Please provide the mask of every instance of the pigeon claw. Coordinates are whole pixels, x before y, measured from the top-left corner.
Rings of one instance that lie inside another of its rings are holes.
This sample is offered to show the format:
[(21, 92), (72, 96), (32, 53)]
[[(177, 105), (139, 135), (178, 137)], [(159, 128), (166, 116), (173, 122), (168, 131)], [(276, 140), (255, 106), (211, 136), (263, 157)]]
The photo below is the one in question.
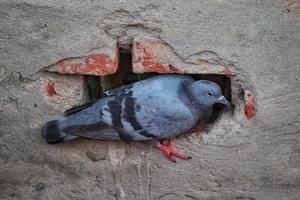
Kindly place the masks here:
[(174, 156), (184, 160), (191, 159), (191, 157), (189, 156), (187, 156), (175, 150), (174, 151), (173, 145), (173, 141), (171, 137), (169, 140), (168, 138), (168, 143), (165, 145), (164, 146), (161, 142), (157, 142), (159, 143), (154, 146), (156, 147), (162, 151), (166, 156), (169, 160), (175, 163), (176, 163), (176, 160), (172, 157)]

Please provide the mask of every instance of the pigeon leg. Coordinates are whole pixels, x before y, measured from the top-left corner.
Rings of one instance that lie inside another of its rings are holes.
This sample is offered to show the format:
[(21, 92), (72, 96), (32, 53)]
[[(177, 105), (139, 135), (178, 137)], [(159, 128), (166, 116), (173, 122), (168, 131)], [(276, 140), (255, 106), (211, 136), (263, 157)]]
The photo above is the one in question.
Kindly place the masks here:
[(162, 144), (162, 142), (157, 142), (159, 143), (154, 146), (161, 150), (165, 154), (168, 159), (174, 162), (176, 162), (172, 156), (173, 155), (178, 158), (186, 160), (187, 159), (191, 159), (191, 157), (189, 156), (187, 156), (175, 150), (174, 151), (173, 144), (173, 140), (174, 139), (170, 138), (168, 139), (168, 143), (165, 145)]

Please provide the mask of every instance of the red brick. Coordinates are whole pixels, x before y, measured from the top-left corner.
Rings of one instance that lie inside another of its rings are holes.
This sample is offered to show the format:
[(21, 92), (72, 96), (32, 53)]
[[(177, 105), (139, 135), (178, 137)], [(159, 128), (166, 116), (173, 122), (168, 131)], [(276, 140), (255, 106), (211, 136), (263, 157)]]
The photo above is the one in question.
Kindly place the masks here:
[(255, 116), (256, 112), (256, 106), (253, 94), (250, 90), (244, 90), (244, 102), (245, 100), (244, 110), (245, 114), (249, 121), (251, 119)]
[(159, 73), (180, 73), (203, 74), (221, 74), (229, 76), (235, 74), (235, 70), (228, 66), (214, 65), (200, 59), (198, 63), (186, 63), (181, 60), (173, 51), (167, 44), (163, 43), (160, 39), (152, 37), (138, 37), (134, 39), (133, 44), (132, 52), (133, 56), (132, 60), (133, 70), (136, 73), (156, 72)]
[(110, 74), (114, 74), (117, 70), (119, 60), (118, 55), (118, 50), (116, 42), (115, 44), (111, 50), (111, 51), (107, 50), (104, 52), (92, 54), (90, 55), (77, 58), (70, 58), (64, 59), (47, 68), (48, 71), (61, 73), (64, 74), (71, 74), (92, 75), (101, 76)]

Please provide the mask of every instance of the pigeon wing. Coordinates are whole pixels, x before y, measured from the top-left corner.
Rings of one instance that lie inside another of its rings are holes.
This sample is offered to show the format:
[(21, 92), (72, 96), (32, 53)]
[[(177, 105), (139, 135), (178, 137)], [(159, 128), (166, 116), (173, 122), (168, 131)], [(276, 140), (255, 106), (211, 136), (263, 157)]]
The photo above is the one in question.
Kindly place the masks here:
[[(133, 90), (132, 86), (128, 86), (118, 90), (118, 92), (115, 91), (114, 96), (111, 100), (106, 103), (106, 106), (103, 106), (102, 113), (102, 120), (106, 123), (110, 125), (115, 129), (116, 129), (122, 139), (129, 140), (148, 140), (157, 139), (161, 137), (159, 131), (154, 131), (153, 126), (150, 119), (156, 118), (153, 112), (151, 115), (151, 108), (141, 105), (137, 103), (137, 97), (133, 97)], [(140, 112), (138, 111), (142, 110), (147, 113), (148, 113), (147, 118), (137, 118), (136, 112)]]

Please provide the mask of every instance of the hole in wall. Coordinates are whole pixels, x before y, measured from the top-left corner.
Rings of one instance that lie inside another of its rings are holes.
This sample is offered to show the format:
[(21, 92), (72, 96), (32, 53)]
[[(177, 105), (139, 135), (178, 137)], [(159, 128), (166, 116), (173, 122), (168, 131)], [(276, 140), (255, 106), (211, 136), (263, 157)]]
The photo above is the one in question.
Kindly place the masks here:
[(119, 64), (116, 73), (112, 74), (113, 75), (108, 75), (101, 77), (101, 86), (100, 93), (102, 97), (104, 93), (104, 92), (111, 89), (124, 85), (131, 83), (127, 81), (124, 81), (124, 77), (132, 70), (131, 58), (132, 54), (131, 54), (130, 50), (120, 48), (119, 51)]
[[(118, 70), (113, 74), (100, 77), (90, 76), (85, 76), (85, 90), (86, 102), (92, 101), (98, 99), (102, 97), (105, 91), (135, 82), (149, 78), (155, 76), (160, 75), (160, 73), (151, 73), (137, 74), (132, 72), (132, 55), (130, 49), (125, 49), (119, 48), (119, 63)], [(223, 94), (226, 98), (232, 105), (232, 109), (234, 106), (232, 101), (231, 84), (231, 78), (224, 75), (208, 74), (189, 74), (196, 80), (209, 80), (214, 82), (218, 84), (221, 89)], [(214, 113), (208, 121), (209, 124), (213, 123), (217, 118), (222, 111), (223, 111), (224, 105), (220, 104), (213, 105)]]
[[(124, 49), (120, 48), (119, 53), (119, 60), (120, 60), (118, 69), (116, 73), (111, 75), (104, 76), (100, 78), (100, 96), (102, 96), (105, 91), (124, 85), (125, 85), (142, 80), (155, 76), (160, 75), (160, 73), (151, 73), (137, 74), (132, 72), (132, 55), (130, 49)], [(190, 74), (194, 79), (199, 80), (208, 80), (212, 81), (216, 83), (221, 87), (223, 95), (225, 96), (228, 101), (232, 103), (231, 92), (231, 79), (228, 77), (223, 75), (207, 74)]]
[(97, 76), (86, 75), (82, 77), (84, 78), (83, 79), (84, 95), (84, 102), (90, 102), (100, 98), (100, 88), (101, 78)]
[[(105, 91), (135, 82), (149, 78), (155, 76), (160, 75), (160, 73), (151, 73), (137, 74), (132, 72), (132, 55), (130, 49), (124, 49), (120, 48), (119, 53), (119, 60), (120, 60), (118, 69), (115, 74), (100, 77), (96, 76), (84, 76), (85, 88), (85, 97), (86, 101), (90, 101), (101, 98)], [(230, 103), (232, 103), (231, 90), (231, 78), (224, 75), (208, 74), (189, 74), (196, 80), (209, 80), (214, 82), (218, 84), (221, 89), (223, 94)]]

